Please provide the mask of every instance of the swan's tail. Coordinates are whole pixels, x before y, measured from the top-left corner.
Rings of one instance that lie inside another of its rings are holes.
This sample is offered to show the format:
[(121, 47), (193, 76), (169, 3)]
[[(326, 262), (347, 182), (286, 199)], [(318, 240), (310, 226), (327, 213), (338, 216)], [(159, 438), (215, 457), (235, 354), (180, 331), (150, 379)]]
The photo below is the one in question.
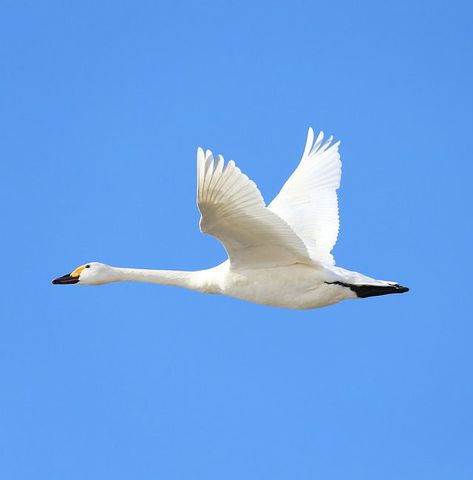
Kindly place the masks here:
[(325, 282), (327, 283), (336, 284), (345, 287), (349, 288), (360, 298), (365, 298), (373, 296), (379, 296), (383, 295), (408, 292), (409, 288), (394, 283), (381, 285), (379, 284), (352, 284), (339, 281), (333, 282)]

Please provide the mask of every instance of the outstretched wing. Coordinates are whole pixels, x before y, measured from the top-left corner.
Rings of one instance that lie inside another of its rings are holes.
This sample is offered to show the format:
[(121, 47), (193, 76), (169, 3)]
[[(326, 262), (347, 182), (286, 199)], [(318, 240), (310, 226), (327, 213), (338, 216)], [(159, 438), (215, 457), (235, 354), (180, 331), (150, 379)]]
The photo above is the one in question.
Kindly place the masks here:
[(302, 158), (298, 166), (271, 203), (268, 208), (287, 222), (298, 236), (302, 239), (308, 250), (311, 258), (316, 262), (328, 264), (335, 264), (331, 251), (336, 242), (339, 229), (338, 201), (336, 190), (340, 187), (341, 169), (341, 162), (338, 149), (339, 141), (332, 145), (332, 136), (323, 144), (324, 134), (320, 132), (315, 142), (313, 129), (309, 128), (306, 145)]
[(304, 243), (284, 220), (266, 207), (262, 196), (255, 183), (240, 171), (232, 160), (224, 166), (224, 159), (220, 155), (215, 162), (211, 151), (205, 152), (199, 148), (197, 158), (197, 203), (201, 213), (200, 228), (202, 232), (213, 235), (221, 241), (227, 252), (233, 268), (258, 268), (297, 263), (312, 263)]

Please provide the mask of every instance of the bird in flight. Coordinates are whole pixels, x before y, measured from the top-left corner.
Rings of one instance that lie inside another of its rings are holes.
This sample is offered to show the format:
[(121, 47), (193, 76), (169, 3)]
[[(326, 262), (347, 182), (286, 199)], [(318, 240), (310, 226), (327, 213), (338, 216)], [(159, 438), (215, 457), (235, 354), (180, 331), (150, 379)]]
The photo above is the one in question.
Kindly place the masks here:
[(115, 267), (97, 262), (91, 262), (80, 266), (70, 273), (53, 280), (53, 284), (99, 285), (115, 282), (148, 282), (182, 287), (206, 293), (221, 294), (260, 304), (293, 309), (312, 309), (334, 304), (342, 300), (406, 292), (410, 289), (395, 282), (379, 280), (336, 266), (331, 252), (337, 240), (339, 225), (337, 190), (340, 184), (341, 166), (338, 142), (332, 144), (332, 137), (324, 141), (323, 131), (315, 139), (313, 129), (309, 128), (305, 149), (299, 165), (270, 204), (266, 204), (255, 183), (242, 173), (232, 160), (226, 163), (220, 154), (215, 160), (211, 151), (197, 150), (197, 204), (201, 214), (200, 230), (221, 240), (229, 259), (212, 268), (198, 271), (178, 271), (124, 268)]

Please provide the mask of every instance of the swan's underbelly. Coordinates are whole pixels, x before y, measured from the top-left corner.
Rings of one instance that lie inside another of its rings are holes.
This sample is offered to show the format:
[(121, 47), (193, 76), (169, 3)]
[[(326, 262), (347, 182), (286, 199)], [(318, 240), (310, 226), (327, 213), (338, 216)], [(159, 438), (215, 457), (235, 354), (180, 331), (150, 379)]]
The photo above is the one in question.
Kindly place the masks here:
[(282, 267), (260, 270), (250, 270), (243, 272), (236, 272), (228, 271), (222, 286), (222, 294), (248, 301), (261, 304), (294, 309), (310, 309), (330, 305), (352, 296), (351, 292), (347, 292), (346, 289), (330, 285), (325, 283), (326, 277), (323, 270), (301, 265), (294, 265), (289, 267)]

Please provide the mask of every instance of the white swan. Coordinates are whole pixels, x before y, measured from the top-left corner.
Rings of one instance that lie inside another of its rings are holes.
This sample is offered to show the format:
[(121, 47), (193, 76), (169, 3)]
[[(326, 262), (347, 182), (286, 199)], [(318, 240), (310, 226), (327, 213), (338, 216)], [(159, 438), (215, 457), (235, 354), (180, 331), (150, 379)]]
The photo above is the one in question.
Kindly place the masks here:
[(221, 294), (261, 304), (297, 309), (311, 309), (333, 304), (345, 299), (407, 292), (408, 288), (392, 282), (378, 280), (335, 266), (331, 251), (337, 239), (339, 228), (338, 205), (336, 191), (340, 184), (341, 164), (338, 148), (339, 142), (331, 145), (332, 137), (323, 143), (323, 132), (314, 140), (314, 132), (310, 127), (304, 152), (300, 163), (274, 200), (267, 207), (256, 185), (230, 161), (225, 165), (221, 155), (215, 161), (211, 152), (198, 149), (197, 160), (197, 203), (201, 213), (200, 228), (202, 232), (216, 236), (223, 244), (230, 258), (216, 267), (199, 271), (177, 271), (119, 268), (95, 262), (80, 266), (71, 273), (53, 280), (53, 284), (101, 285), (107, 283), (123, 281), (149, 282), (183, 287), (207, 293)]

